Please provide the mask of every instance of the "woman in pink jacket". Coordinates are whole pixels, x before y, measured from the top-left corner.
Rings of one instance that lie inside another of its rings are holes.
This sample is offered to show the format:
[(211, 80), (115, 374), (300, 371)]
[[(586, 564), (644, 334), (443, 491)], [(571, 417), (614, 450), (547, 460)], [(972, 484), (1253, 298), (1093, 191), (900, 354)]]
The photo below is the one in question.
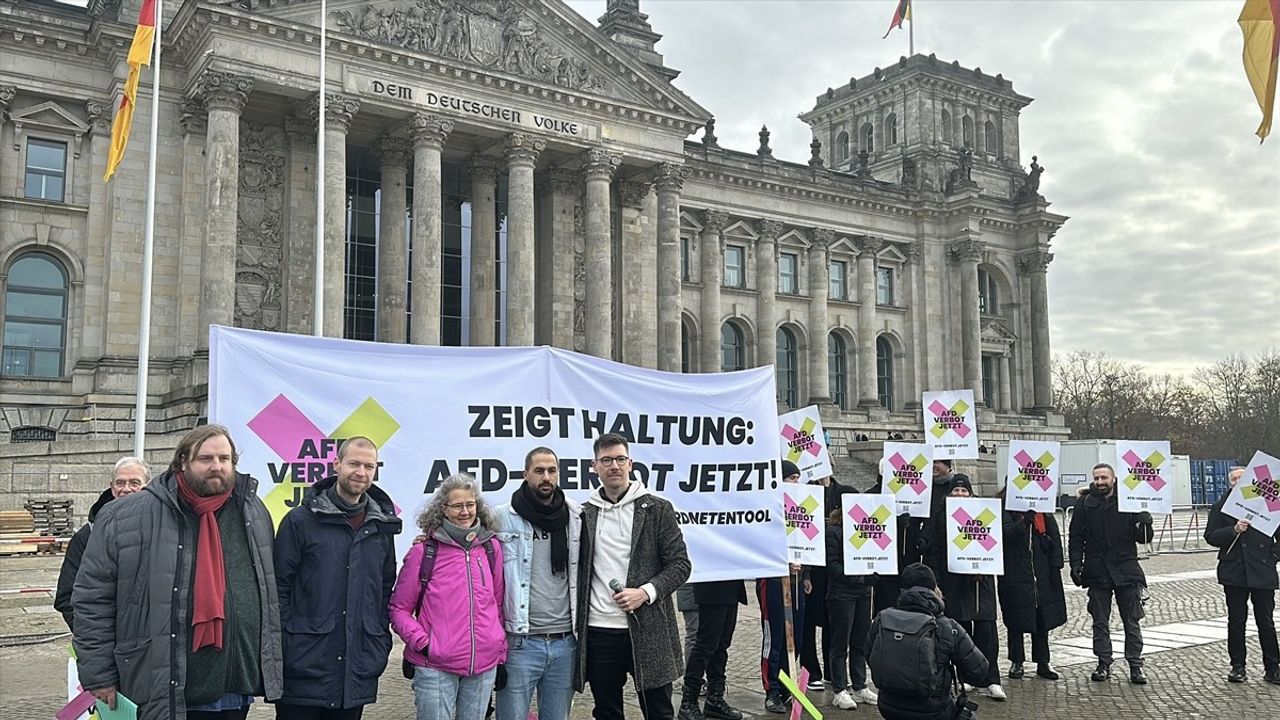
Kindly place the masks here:
[[(504, 593), (502, 547), (493, 531), (494, 521), (488, 505), (481, 499), (477, 482), (467, 474), (455, 474), (444, 481), (416, 520), (428, 540), (413, 546), (406, 557), (394, 589), (389, 608), (392, 627), (406, 642), (405, 658), (412, 666), (417, 720), (483, 720), (498, 668), (506, 659), (507, 645), (501, 612)], [(431, 572), (425, 589), (421, 584), (424, 556)]]

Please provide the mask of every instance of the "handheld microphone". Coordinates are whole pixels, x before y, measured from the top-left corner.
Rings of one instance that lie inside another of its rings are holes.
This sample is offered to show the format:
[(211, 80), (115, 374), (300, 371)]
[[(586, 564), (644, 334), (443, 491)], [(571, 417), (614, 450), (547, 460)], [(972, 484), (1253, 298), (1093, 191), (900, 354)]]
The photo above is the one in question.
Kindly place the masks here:
[(621, 592), (624, 588), (620, 580), (616, 578), (609, 580), (608, 585), (611, 590), (615, 593)]

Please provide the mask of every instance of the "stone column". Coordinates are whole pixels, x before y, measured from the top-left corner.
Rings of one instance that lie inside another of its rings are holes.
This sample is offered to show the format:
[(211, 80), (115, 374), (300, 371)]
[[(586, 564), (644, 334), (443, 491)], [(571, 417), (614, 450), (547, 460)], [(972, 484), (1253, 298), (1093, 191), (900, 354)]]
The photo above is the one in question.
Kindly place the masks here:
[[(203, 251), (205, 214), (203, 206), (205, 191), (204, 181), (206, 117), (204, 109), (196, 102), (189, 100), (183, 103), (180, 121), (182, 128), (182, 184), (181, 188), (179, 270), (177, 281), (179, 289), (199, 286), (201, 275), (201, 258)], [(200, 345), (200, 331), (199, 316), (201, 304), (197, 293), (179, 291), (178, 296), (178, 321), (177, 356), (191, 356)], [(105, 169), (105, 146), (109, 144), (109, 128), (105, 121), (101, 144), (103, 148), (103, 168)], [(90, 196), (90, 216), (92, 219), (97, 190), (96, 186)], [(95, 147), (94, 177), (100, 177), (97, 168), (97, 148)], [(91, 220), (89, 238), (102, 237), (95, 234)]]
[(252, 78), (207, 69), (198, 80), (199, 91), (208, 112), (205, 160), (205, 226), (201, 267), (201, 312), (199, 348), (208, 348), (208, 326), (215, 324), (230, 326), (234, 324), (234, 313), (239, 164), (239, 125), (241, 112), (253, 87)]
[(756, 257), (758, 297), (757, 308), (757, 366), (776, 365), (777, 347), (777, 261), (776, 240), (784, 228), (781, 222), (766, 218), (758, 224), (758, 240)]
[(418, 112), (410, 120), (409, 125), (413, 139), (414, 198), (413, 205), (412, 244), (414, 257), (410, 304), (411, 318), (410, 342), (423, 345), (439, 345), (441, 338), (442, 281), (441, 276), (442, 241), (442, 202), (441, 155), (444, 144), (453, 128), (453, 121)]
[(535, 316), (535, 249), (534, 170), (538, 156), (547, 145), (544, 140), (525, 133), (512, 133), (506, 140), (505, 157), (508, 168), (507, 299), (508, 346), (532, 346), (534, 342)]
[[(924, 356), (927, 340), (924, 336), (925, 319), (923, 307), (922, 277), (923, 273), (922, 260), (923, 256), (922, 243), (918, 241), (913, 241), (902, 246), (907, 262), (904, 279), (904, 284), (909, 294), (907, 298), (907, 324), (910, 338), (908, 352), (911, 359), (911, 382), (905, 386), (905, 399), (903, 409), (909, 411), (920, 409), (923, 388), (927, 381), (927, 361)], [(874, 347), (869, 358), (874, 367)], [(872, 378), (876, 379), (873, 371)]]
[[(8, 119), (8, 112), (13, 100), (16, 95), (16, 86), (10, 85), (0, 85), (0, 140), (3, 140), (4, 131), (4, 127)], [(0, 178), (4, 178), (3, 171), (3, 164), (0, 162)], [(1, 152), (0, 157), (8, 153), (6, 152)], [(108, 127), (111, 120), (108, 119)]]
[(1035, 408), (1041, 412), (1053, 409), (1053, 402), (1047, 287), (1047, 269), (1054, 255), (1043, 248), (1027, 253), (1019, 257), (1020, 269), (1030, 277), (1031, 290), (1032, 370)]
[(681, 279), (680, 197), (685, 179), (690, 171), (686, 167), (672, 163), (664, 163), (659, 166), (654, 182), (657, 198), (657, 263), (658, 369), (670, 372), (680, 372), (682, 368), (681, 319), (682, 306)]
[[(105, 353), (105, 341), (108, 313), (106, 299), (106, 272), (90, 272), (85, 277), (83, 304), (84, 329), (80, 353), (83, 359), (98, 359)], [(109, 268), (106, 260), (111, 211), (107, 183), (94, 181), (90, 184), (86, 223), (86, 247), (85, 266), (95, 268)], [(102, 177), (105, 170), (110, 141), (111, 112), (110, 104), (91, 102), (85, 103), (90, 126), (88, 150), (90, 158), (91, 179), (96, 180)], [(0, 87), (0, 130), (3, 129), (5, 106), (13, 95), (13, 89)], [(195, 153), (203, 166), (203, 137)], [(188, 331), (198, 336), (198, 322), (189, 318), (191, 327)], [(195, 293), (183, 293), (180, 302), (193, 302)], [(204, 132), (204, 114), (201, 108), (199, 115), (201, 136)], [(195, 262), (198, 282), (199, 250), (196, 250)], [(188, 355), (194, 350), (196, 337), (192, 337), (192, 346), (185, 351)], [(184, 225), (188, 214), (183, 207)], [(203, 235), (203, 222), (198, 229)], [(188, 137), (184, 132), (184, 148)], [(7, 90), (9, 94), (8, 100), (4, 97)], [(0, 155), (7, 154), (1, 148)], [(197, 248), (201, 240), (197, 237)]]
[(550, 248), (540, 256), (539, 285), (549, 306), (544, 311), (547, 315), (547, 341), (551, 346), (573, 350), (574, 342), (575, 288), (571, 269), (576, 265), (575, 236), (575, 216), (578, 200), (582, 193), (582, 175), (579, 171), (555, 167), (549, 173), (550, 194), (546, 200), (548, 211), (541, 220), (546, 223)]
[(1008, 414), (1012, 412), (1012, 393), (1010, 367), (1010, 354), (1007, 352), (999, 356), (999, 412)]
[(404, 344), (407, 339), (408, 250), (406, 236), (406, 186), (408, 159), (410, 143), (402, 138), (385, 136), (380, 140), (378, 148), (381, 164), (381, 200), (378, 245), (378, 341)]
[(700, 248), (701, 284), (699, 321), (701, 326), (700, 343), (700, 370), (705, 373), (720, 372), (722, 368), (721, 337), (721, 290), (723, 271), (723, 243), (721, 233), (728, 220), (727, 213), (715, 210), (704, 210), (701, 219), (703, 227), (699, 242)]
[(583, 168), (585, 180), (585, 239), (584, 260), (586, 277), (584, 328), (587, 354), (607, 359), (612, 357), (613, 341), (612, 303), (613, 283), (611, 206), (610, 185), (614, 173), (621, 161), (621, 156), (599, 148), (592, 148), (583, 155)]
[(949, 249), (952, 259), (958, 264), (961, 281), (960, 299), (963, 370), (963, 387), (973, 389), (976, 405), (985, 405), (981, 369), (981, 345), (980, 338), (981, 328), (979, 310), (979, 291), (977, 281), (977, 272), (984, 248), (983, 243), (975, 237), (965, 237), (951, 242)]
[(323, 311), (323, 333), (325, 337), (344, 338), (345, 315), (347, 207), (346, 174), (346, 136), (361, 103), (355, 98), (337, 93), (327, 93), (325, 100), (325, 165), (323, 169), (324, 189), (324, 275), (322, 303)]
[(809, 363), (809, 404), (827, 404), (831, 402), (829, 388), (829, 362), (827, 350), (829, 279), (829, 247), (834, 238), (834, 231), (824, 228), (813, 228), (810, 233), (811, 241), (809, 256), (810, 305), (809, 310), (809, 341), (808, 345)]
[(617, 358), (627, 364), (643, 367), (652, 367), (646, 362), (649, 349), (654, 345), (655, 335), (645, 330), (646, 319), (652, 318), (657, 299), (649, 296), (652, 302), (646, 302), (647, 278), (656, 277), (654, 264), (645, 262), (647, 251), (654, 245), (644, 208), (650, 194), (650, 183), (629, 181), (618, 181), (618, 194), (620, 202), (621, 255), (618, 260), (620, 285), (617, 292), (621, 300), (621, 355)]
[(496, 292), (497, 288), (496, 243), (497, 222), (496, 211), (496, 183), (501, 164), (494, 158), (482, 155), (472, 155), (468, 163), (471, 185), (470, 295), (469, 337), (471, 346), (494, 346), (496, 336)]
[(861, 236), (856, 242), (859, 252), (857, 259), (858, 291), (859, 308), (857, 337), (861, 356), (858, 364), (859, 376), (858, 380), (859, 392), (858, 406), (862, 408), (875, 408), (880, 406), (876, 357), (877, 322), (877, 295), (876, 256), (885, 244), (882, 238), (868, 236)]

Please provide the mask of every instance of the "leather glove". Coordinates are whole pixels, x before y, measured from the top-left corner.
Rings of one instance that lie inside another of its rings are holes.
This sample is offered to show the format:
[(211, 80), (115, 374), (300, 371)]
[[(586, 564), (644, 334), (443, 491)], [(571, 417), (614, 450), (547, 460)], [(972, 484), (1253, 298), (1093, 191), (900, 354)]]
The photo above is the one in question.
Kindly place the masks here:
[(1138, 522), (1142, 524), (1146, 524), (1148, 525), (1153, 524), (1153, 519), (1151, 514), (1147, 511), (1143, 511), (1138, 514)]
[(1071, 580), (1076, 586), (1083, 587), (1083, 567), (1078, 565), (1072, 567), (1070, 573)]

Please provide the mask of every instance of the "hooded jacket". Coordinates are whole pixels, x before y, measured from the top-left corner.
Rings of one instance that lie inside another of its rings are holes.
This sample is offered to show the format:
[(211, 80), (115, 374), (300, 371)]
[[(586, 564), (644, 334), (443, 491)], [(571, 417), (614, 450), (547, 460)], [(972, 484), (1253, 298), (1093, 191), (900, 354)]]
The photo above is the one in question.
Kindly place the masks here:
[(1069, 527), (1069, 560), (1071, 568), (1081, 568), (1083, 586), (1108, 589), (1132, 585), (1146, 585), (1146, 579), (1138, 560), (1137, 543), (1150, 543), (1154, 533), (1150, 513), (1123, 513), (1118, 510), (1118, 494), (1114, 491), (1109, 497), (1087, 489), (1077, 501)]
[[(650, 493), (644, 486), (633, 481), (617, 504), (603, 497), (603, 487), (594, 490), (584, 508), (579, 572), (576, 629), (580, 642), (574, 678), (575, 687), (580, 693), (585, 687), (588, 654), (584, 640), (589, 626), (616, 627), (619, 618), (631, 636), (635, 686), (642, 690), (660, 687), (675, 680), (683, 674), (683, 653), (672, 595), (689, 578), (691, 567), (684, 539), (671, 503)], [(616, 578), (626, 587), (644, 589), (651, 599), (631, 613), (624, 613), (612, 603), (608, 581)]]
[(88, 543), (94, 522), (99, 511), (115, 498), (111, 488), (106, 488), (90, 508), (87, 523), (76, 531), (69, 542), (60, 571), (54, 601), (54, 607), (63, 617), (69, 629), (74, 632), (74, 613), (72, 605), (72, 592), (76, 576), (79, 569), (84, 551)]
[(376, 702), (378, 678), (386, 667), (391, 647), (388, 607), (396, 576), (395, 536), (401, 532), (402, 521), (394, 515), (394, 504), (382, 489), (372, 484), (366, 492), (365, 517), (359, 530), (353, 530), (345, 515), (325, 492), (336, 484), (336, 477), (331, 476), (308, 488), (300, 505), (284, 516), (273, 547), (283, 635), (284, 679), (282, 703), (329, 708), (352, 708)]

